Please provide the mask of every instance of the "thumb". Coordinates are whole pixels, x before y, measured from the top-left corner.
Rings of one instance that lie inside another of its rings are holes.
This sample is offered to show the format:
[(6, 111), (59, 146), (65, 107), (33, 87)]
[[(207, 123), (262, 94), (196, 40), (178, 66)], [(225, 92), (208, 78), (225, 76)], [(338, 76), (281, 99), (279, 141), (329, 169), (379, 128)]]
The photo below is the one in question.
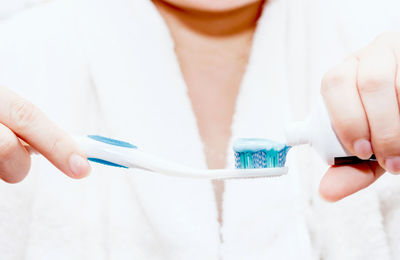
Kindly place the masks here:
[(379, 166), (377, 162), (365, 162), (358, 164), (352, 165), (338, 166), (334, 166), (330, 168), (323, 177), (320, 183), (319, 190), (320, 195), (326, 200), (331, 202), (335, 202), (342, 199), (363, 189), (367, 187), (377, 180), (385, 171)]

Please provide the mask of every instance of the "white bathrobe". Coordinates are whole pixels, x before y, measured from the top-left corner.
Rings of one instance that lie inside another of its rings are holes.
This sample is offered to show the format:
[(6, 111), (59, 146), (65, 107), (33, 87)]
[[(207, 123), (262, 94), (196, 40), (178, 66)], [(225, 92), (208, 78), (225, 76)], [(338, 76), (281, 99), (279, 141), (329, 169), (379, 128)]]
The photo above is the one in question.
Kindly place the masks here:
[[(219, 225), (212, 182), (167, 177), (138, 170), (129, 171), (94, 165), (90, 177), (83, 180), (70, 180), (38, 155), (34, 160), (30, 174), (22, 183), (14, 185), (0, 183), (0, 259), (52, 260), (57, 259), (241, 260), (275, 259), (372, 260), (400, 259), (400, 177), (386, 175), (370, 187), (340, 202), (332, 204), (323, 201), (318, 194), (319, 181), (327, 167), (311, 148), (301, 147), (291, 150), (288, 160), (289, 175), (278, 178), (235, 180), (227, 181), (223, 199), (223, 224)], [(36, 104), (52, 119), (72, 134), (101, 134), (130, 141), (142, 149), (181, 163), (202, 168), (206, 166), (201, 139), (167, 27), (151, 2), (146, 0), (65, 0), (31, 8), (0, 23), (0, 84), (13, 89)], [(304, 119), (319, 92), (319, 82), (324, 72), (351, 52), (365, 45), (381, 32), (400, 29), (399, 0), (365, 1), (271, 0), (266, 6), (257, 29), (247, 71), (242, 83), (232, 127), (232, 140), (238, 137), (262, 137), (284, 141), (284, 126), (287, 121)], [(227, 167), (233, 167), (233, 155), (230, 147)]]

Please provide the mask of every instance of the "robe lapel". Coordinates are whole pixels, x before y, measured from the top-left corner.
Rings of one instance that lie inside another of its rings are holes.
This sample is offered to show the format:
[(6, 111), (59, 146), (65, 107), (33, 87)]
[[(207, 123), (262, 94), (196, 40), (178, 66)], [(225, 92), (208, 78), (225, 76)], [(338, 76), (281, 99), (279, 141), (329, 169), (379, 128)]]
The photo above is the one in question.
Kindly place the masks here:
[[(97, 17), (91, 18), (91, 35), (86, 39), (93, 79), (108, 131), (109, 135), (129, 140), (144, 150), (175, 161), (201, 168), (206, 167), (202, 146), (195, 119), (173, 48), (173, 43), (166, 27), (151, 2), (119, 0), (111, 3), (96, 3), (99, 10)], [(169, 249), (165, 252), (172, 259), (217, 259), (219, 235), (216, 208), (212, 187), (209, 181), (193, 181), (161, 176), (134, 169), (126, 180), (136, 192), (148, 221), (164, 247)]]
[[(292, 168), (287, 176), (276, 178), (254, 179), (226, 182), (224, 201), (223, 253), (224, 259), (311, 259), (311, 248), (304, 216), (295, 168)], [(286, 43), (286, 25), (287, 21), (285, 1), (271, 1), (266, 6), (255, 35), (252, 53), (237, 104), (237, 109), (233, 126), (233, 139), (240, 137), (258, 137), (284, 141), (284, 133), (285, 119), (290, 113), (287, 80), (287, 46), (281, 43)], [(227, 153), (231, 155), (228, 165), (233, 165), (232, 150)]]

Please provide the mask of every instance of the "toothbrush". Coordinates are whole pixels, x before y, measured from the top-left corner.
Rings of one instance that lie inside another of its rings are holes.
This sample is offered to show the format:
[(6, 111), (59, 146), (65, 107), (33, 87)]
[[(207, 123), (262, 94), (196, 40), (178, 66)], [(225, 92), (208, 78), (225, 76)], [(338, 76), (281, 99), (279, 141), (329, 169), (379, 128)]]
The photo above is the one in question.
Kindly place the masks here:
[(193, 179), (202, 179), (215, 180), (249, 178), (280, 176), (288, 173), (288, 168), (283, 166), (271, 168), (266, 168), (248, 169), (244, 167), (241, 169), (219, 169), (213, 170), (193, 168), (167, 160), (140, 150), (134, 145), (126, 142), (97, 135), (90, 135), (86, 137), (74, 137), (77, 143), (90, 161), (114, 167), (129, 168), (138, 168), (157, 173), (169, 176), (179, 177)]

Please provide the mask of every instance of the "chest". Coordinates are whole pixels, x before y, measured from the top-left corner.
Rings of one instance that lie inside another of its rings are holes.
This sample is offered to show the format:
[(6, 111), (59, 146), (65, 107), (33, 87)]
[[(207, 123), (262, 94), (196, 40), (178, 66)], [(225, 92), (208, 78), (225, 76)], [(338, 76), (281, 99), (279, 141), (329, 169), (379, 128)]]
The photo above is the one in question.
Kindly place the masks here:
[(236, 108), (236, 102), (243, 77), (245, 73), (252, 44), (253, 28), (249, 29), (246, 33), (227, 39), (215, 37), (200, 36), (193, 32), (183, 35), (175, 32), (178, 29), (170, 25), (170, 29), (175, 45), (175, 52), (182, 76), (185, 82), (187, 92), (196, 120), (199, 134), (203, 142), (208, 168), (224, 168), (226, 159), (226, 150), (231, 134), (232, 119)]

